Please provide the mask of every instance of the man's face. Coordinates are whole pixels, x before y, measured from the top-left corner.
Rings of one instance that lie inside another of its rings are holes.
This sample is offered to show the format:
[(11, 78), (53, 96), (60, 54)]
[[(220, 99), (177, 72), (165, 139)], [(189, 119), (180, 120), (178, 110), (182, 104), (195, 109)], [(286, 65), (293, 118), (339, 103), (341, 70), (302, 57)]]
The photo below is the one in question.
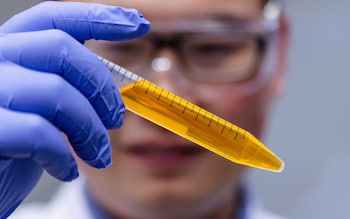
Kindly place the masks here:
[[(92, 188), (93, 194), (111, 213), (116, 212), (120, 214), (131, 215), (138, 217), (147, 215), (154, 219), (157, 215), (171, 215), (179, 219), (184, 212), (198, 215), (202, 212), (212, 211), (225, 203), (233, 204), (233, 199), (244, 172), (245, 167), (233, 163), (151, 123), (130, 112), (126, 112), (124, 124), (121, 129), (110, 131), (110, 135), (113, 148), (113, 166), (103, 170), (96, 170), (85, 165), (81, 165), (88, 178), (88, 185)], [(270, 79), (266, 82), (258, 82), (248, 88), (243, 84), (255, 79), (249, 78), (243, 82), (210, 83), (192, 80), (185, 76), (191, 73), (189, 69), (182, 66), (181, 59), (174, 49), (168, 47), (164, 47), (149, 55), (150, 62), (154, 59), (160, 57), (170, 61), (171, 65), (159, 72), (153, 70), (149, 67), (144, 69), (140, 68), (136, 73), (172, 92), (198, 105), (251, 132), (258, 137), (261, 137), (269, 106), (276, 92), (275, 88), (280, 79), (276, 73), (272, 73)], [(103, 1), (89, 1), (138, 9), (153, 25), (171, 21), (190, 19), (198, 20), (209, 15), (214, 16), (237, 17), (243, 19), (257, 19), (261, 16), (262, 10), (261, 2), (257, 0), (175, 0), (136, 0), (118, 1), (107, 0)], [(85, 44), (96, 53), (121, 65), (113, 55), (114, 43), (103, 41), (90, 41)], [(169, 33), (161, 33), (167, 38), (177, 34), (176, 29)], [(156, 31), (151, 29), (150, 36)], [(179, 29), (179, 35), (184, 31)], [(258, 71), (253, 68), (251, 71)]]

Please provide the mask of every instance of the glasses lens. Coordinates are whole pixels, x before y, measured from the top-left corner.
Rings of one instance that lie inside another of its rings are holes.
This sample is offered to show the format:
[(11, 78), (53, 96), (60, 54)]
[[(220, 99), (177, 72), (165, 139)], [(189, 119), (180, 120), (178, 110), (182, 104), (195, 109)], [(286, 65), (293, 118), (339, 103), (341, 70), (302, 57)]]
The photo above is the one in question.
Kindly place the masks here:
[(132, 70), (138, 69), (140, 66), (144, 66), (148, 61), (151, 54), (152, 48), (152, 43), (146, 40), (142, 39), (137, 39), (139, 40), (134, 40), (122, 42), (115, 42), (107, 48), (105, 49), (104, 54), (105, 52), (105, 57), (110, 59), (110, 60), (115, 62), (127, 69)]
[(259, 50), (257, 40), (250, 38), (246, 38), (242, 37), (238, 38), (230, 35), (224, 36), (215, 34), (214, 36), (193, 36), (188, 39), (184, 40), (183, 49), (183, 56), (188, 68), (187, 75), (192, 79), (197, 81), (216, 82), (237, 82), (249, 79), (254, 73), (254, 69), (256, 66), (259, 59)]

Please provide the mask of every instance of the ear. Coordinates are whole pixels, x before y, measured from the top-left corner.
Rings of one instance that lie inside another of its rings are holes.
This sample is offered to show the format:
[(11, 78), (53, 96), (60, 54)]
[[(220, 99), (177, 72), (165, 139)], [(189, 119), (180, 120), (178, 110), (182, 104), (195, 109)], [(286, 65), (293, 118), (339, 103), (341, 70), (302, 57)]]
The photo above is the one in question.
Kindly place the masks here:
[(285, 75), (287, 62), (288, 48), (289, 47), (290, 27), (288, 19), (285, 13), (283, 13), (280, 18), (279, 21), (279, 29), (278, 36), (277, 41), (278, 39), (277, 46), (278, 46), (277, 51), (278, 53), (276, 66), (274, 74), (274, 81), (272, 84), (272, 92), (276, 95), (274, 96), (279, 96), (283, 92), (285, 84)]

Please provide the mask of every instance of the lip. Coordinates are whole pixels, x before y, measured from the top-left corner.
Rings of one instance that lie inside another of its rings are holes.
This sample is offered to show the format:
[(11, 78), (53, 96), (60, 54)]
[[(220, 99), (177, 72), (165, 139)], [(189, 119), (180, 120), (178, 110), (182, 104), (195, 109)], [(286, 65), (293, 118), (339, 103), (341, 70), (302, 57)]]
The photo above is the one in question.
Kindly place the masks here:
[(134, 158), (143, 165), (145, 165), (154, 168), (162, 168), (160, 169), (169, 168), (176, 168), (180, 166), (184, 165), (190, 162), (200, 155), (204, 153), (205, 150), (199, 146), (195, 145), (165, 145), (145, 144), (140, 145), (133, 145), (126, 149), (127, 154)]

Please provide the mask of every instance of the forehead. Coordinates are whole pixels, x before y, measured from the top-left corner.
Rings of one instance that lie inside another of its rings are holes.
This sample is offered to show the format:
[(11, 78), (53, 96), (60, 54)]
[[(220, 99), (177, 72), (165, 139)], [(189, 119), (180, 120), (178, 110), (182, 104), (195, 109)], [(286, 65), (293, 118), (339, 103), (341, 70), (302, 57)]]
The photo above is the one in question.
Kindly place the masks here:
[(179, 18), (200, 17), (208, 15), (217, 15), (232, 16), (252, 19), (261, 16), (262, 10), (262, 0), (160, 0), (162, 1), (156, 0), (78, 0), (82, 2), (90, 2), (121, 6), (129, 8), (137, 8), (148, 20), (170, 20)]

